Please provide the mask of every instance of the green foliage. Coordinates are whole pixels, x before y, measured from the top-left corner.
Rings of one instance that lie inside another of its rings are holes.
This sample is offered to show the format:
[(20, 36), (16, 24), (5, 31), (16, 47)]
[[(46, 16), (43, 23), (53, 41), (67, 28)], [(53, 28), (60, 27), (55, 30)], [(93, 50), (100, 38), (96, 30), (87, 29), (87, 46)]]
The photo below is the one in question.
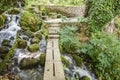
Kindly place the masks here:
[(63, 51), (67, 52), (68, 53), (75, 53), (75, 52), (78, 48), (78, 47), (80, 44), (79, 40), (75, 37), (75, 32), (79, 29), (75, 26), (65, 26), (59, 31), (60, 35), (60, 41), (59, 46), (60, 44), (60, 50)]
[(120, 29), (120, 15), (119, 15), (115, 17), (115, 26)]
[(119, 80), (120, 78), (120, 40), (116, 38), (113, 34), (106, 34), (102, 32), (98, 32), (98, 33), (92, 35), (92, 39), (88, 41), (90, 42), (81, 44), (81, 52), (85, 53), (90, 56), (93, 62), (92, 65), (94, 68), (98, 76), (100, 76), (104, 79), (109, 80)]
[(119, 13), (120, 8), (119, 4), (120, 6), (120, 0), (96, 0), (98, 1), (94, 0), (87, 0), (86, 2), (88, 11), (87, 14), (89, 22), (89, 25), (88, 30), (92, 32), (98, 31), (102, 31), (103, 30), (106, 23), (107, 23)]
[(42, 23), (42, 20), (37, 19), (36, 15), (27, 11), (25, 11), (21, 16), (20, 24), (23, 30), (30, 30), (34, 32), (38, 30), (39, 30), (39, 26), (41, 25), (38, 25)]

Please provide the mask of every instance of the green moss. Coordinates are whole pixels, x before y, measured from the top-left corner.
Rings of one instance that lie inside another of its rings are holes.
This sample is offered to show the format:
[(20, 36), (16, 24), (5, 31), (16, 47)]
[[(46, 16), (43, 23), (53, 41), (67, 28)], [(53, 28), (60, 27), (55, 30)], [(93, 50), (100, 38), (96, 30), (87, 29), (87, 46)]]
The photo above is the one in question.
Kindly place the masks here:
[(73, 56), (73, 58), (75, 61), (77, 65), (77, 66), (81, 67), (82, 63), (82, 58), (78, 56), (75, 54), (71, 55)]
[(91, 79), (87, 76), (85, 76), (80, 79), (82, 80), (89, 80)]
[(40, 65), (42, 66), (46, 65), (45, 64), (46, 55), (45, 54), (41, 54), (40, 57)]
[(28, 46), (28, 50), (31, 52), (35, 52), (35, 51), (39, 50), (39, 44), (32, 44)]
[(21, 67), (19, 68), (25, 68), (23, 69), (29, 68), (33, 68), (38, 64), (38, 60), (36, 59), (24, 58), (21, 62), (19, 66)]
[(19, 48), (23, 48), (23, 49), (27, 47), (27, 40), (18, 39), (18, 43), (17, 47)]
[(69, 61), (63, 56), (61, 56), (61, 59), (63, 63), (67, 66), (69, 65)]
[(8, 12), (10, 14), (19, 14), (20, 12), (20, 8), (11, 8), (13, 9), (9, 9)]
[(33, 38), (35, 36), (34, 33), (28, 30), (29, 31), (25, 31), (24, 34), (30, 38)]
[(34, 32), (38, 30), (39, 30), (39, 24), (43, 23), (42, 22), (36, 18), (36, 15), (27, 11), (25, 11), (21, 16), (20, 24), (23, 30), (29, 30)]
[(32, 43), (30, 44), (39, 43), (40, 41), (40, 39), (36, 38), (32, 38), (30, 42)]
[(0, 17), (0, 29), (2, 29), (5, 22), (6, 17), (5, 14), (1, 14)]
[(10, 40), (5, 39), (2, 41), (2, 45), (5, 46), (10, 46)]
[(42, 37), (41, 30), (39, 31), (35, 34), (35, 37), (39, 38), (40, 40)]

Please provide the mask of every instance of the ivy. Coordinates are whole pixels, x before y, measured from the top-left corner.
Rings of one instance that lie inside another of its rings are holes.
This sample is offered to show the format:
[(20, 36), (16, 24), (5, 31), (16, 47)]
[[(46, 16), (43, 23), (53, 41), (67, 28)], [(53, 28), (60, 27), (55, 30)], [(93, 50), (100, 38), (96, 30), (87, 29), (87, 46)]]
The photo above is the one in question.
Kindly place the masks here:
[(87, 9), (87, 15), (89, 22), (88, 30), (91, 32), (102, 31), (103, 30), (105, 25), (118, 14), (120, 13), (120, 0), (88, 0), (86, 1)]

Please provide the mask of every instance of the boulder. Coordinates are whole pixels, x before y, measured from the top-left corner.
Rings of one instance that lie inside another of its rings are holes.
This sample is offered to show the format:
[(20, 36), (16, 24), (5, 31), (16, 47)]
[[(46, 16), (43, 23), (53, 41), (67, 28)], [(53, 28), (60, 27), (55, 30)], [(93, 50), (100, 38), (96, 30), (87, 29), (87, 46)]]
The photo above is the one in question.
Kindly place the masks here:
[(34, 37), (34, 33), (30, 31), (25, 31), (24, 34), (25, 35), (29, 37), (29, 38), (33, 38)]
[(83, 76), (80, 80), (89, 80), (91, 79), (87, 76)]
[(46, 55), (45, 54), (41, 54), (40, 57), (40, 65), (43, 66), (45, 65), (45, 61)]
[(5, 46), (0, 46), (0, 54), (7, 54), (9, 52), (9, 48)]
[(30, 42), (32, 43), (30, 44), (39, 43), (40, 41), (40, 39), (36, 38), (32, 38)]
[(29, 58), (24, 58), (20, 63), (19, 67), (23, 69), (34, 68), (38, 65), (39, 60), (32, 58), (33, 59)]
[(33, 32), (35, 32), (39, 30), (39, 24), (43, 23), (42, 22), (38, 22), (40, 21), (36, 18), (36, 15), (30, 12), (26, 11), (24, 11), (24, 12), (21, 16), (20, 24), (22, 29), (25, 30), (29, 30)]
[(82, 65), (82, 58), (75, 54), (71, 55), (73, 56), (73, 58), (75, 61), (77, 65), (77, 66), (81, 67)]
[(27, 41), (26, 40), (18, 39), (18, 42), (17, 47), (20, 48), (25, 49), (27, 46)]
[(63, 56), (61, 56), (62, 63), (64, 63), (67, 67), (69, 65), (69, 61)]
[(2, 42), (2, 46), (10, 46), (10, 40), (4, 39)]
[(8, 10), (8, 13), (11, 14), (19, 14), (20, 12), (20, 8), (12, 8)]
[(31, 52), (35, 52), (35, 51), (39, 50), (39, 44), (32, 44), (28, 46), (28, 50)]

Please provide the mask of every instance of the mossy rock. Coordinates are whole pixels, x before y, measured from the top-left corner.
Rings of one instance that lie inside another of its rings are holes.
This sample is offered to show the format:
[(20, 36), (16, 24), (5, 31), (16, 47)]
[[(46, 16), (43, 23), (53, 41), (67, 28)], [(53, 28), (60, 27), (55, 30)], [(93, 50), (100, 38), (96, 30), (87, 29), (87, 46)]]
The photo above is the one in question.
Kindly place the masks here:
[(36, 38), (32, 38), (30, 42), (31, 42), (31, 44), (39, 43), (40, 41), (40, 39)]
[(83, 76), (80, 80), (89, 80), (91, 79), (87, 76)]
[(23, 49), (27, 47), (27, 40), (18, 39), (18, 43), (17, 46), (18, 48), (22, 48)]
[(34, 33), (28, 30), (29, 31), (25, 31), (24, 34), (25, 35), (29, 37), (29, 38), (33, 38), (35, 36)]
[(41, 40), (42, 39), (42, 35), (41, 30), (39, 31), (35, 34), (35, 37)]
[(9, 48), (5, 46), (0, 46), (0, 54), (7, 54), (9, 52)]
[(11, 8), (13, 9), (9, 9), (8, 12), (10, 14), (19, 14), (20, 12), (20, 8)]
[(61, 59), (63, 63), (67, 66), (69, 65), (69, 61), (63, 56), (61, 56)]
[(75, 61), (77, 65), (77, 66), (81, 67), (82, 65), (82, 58), (75, 54), (71, 55), (73, 56), (73, 58)]
[(28, 50), (31, 52), (35, 52), (35, 51), (39, 50), (39, 44), (32, 44), (28, 46)]
[(45, 64), (46, 55), (45, 54), (41, 54), (40, 57), (40, 65), (42, 66), (46, 65)]
[(2, 46), (8, 46), (9, 48), (10, 44), (10, 40), (4, 39), (2, 42)]
[(41, 23), (43, 22), (41, 22), (35, 17), (36, 15), (27, 11), (25, 11), (21, 16), (20, 24), (22, 29), (25, 30), (29, 30), (35, 32), (39, 30), (39, 24)]
[(1, 14), (0, 17), (0, 29), (2, 29), (6, 19), (6, 15), (5, 14)]
[(19, 66), (21, 67), (19, 68), (26, 69), (31, 68), (35, 68), (38, 64), (39, 60), (32, 58), (33, 59), (29, 58), (24, 58), (21, 62)]

